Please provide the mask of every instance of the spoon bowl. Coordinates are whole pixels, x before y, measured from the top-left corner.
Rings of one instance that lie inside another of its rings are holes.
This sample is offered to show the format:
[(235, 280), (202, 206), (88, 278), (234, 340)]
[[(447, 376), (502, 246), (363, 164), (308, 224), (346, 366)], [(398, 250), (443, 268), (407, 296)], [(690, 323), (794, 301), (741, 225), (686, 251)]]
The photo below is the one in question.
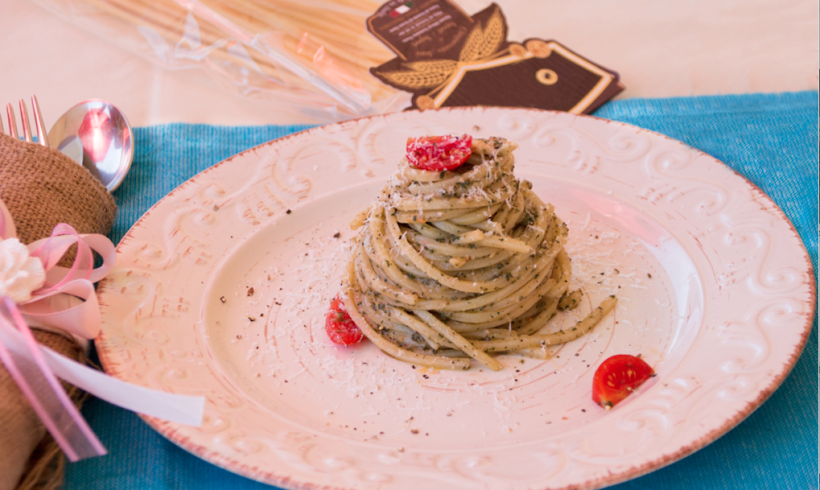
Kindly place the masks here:
[(111, 192), (119, 186), (130, 168), (134, 156), (133, 134), (129, 123), (124, 115), (113, 105), (105, 101), (97, 99), (90, 99), (73, 106), (55, 122), (48, 134), (49, 146), (69, 154), (72, 147), (78, 161), (80, 156), (79, 148), (82, 148), (82, 164)]

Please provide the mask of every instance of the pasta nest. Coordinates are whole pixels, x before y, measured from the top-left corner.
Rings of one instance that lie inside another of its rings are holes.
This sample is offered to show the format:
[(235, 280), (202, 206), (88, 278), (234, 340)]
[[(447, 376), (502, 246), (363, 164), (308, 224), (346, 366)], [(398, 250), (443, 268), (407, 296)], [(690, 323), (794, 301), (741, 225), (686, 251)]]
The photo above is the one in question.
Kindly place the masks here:
[(568, 291), (571, 274), (570, 259), (564, 248), (568, 233), (567, 225), (532, 190), (532, 183), (514, 177), (514, 143), (502, 138), (473, 139), (471, 157), (455, 171), (427, 171), (414, 168), (404, 161), (375, 202), (350, 224), (360, 231), (353, 242), (344, 297), (347, 310), (364, 335), (389, 355), (407, 362), (445, 369), (470, 369), (470, 357), (497, 371), (503, 367), (493, 354), (512, 353), (547, 358), (546, 346), (571, 341), (589, 331), (615, 304), (614, 296), (605, 301), (572, 329), (542, 335), (538, 333), (559, 310), (575, 307), (581, 301), (582, 291)]

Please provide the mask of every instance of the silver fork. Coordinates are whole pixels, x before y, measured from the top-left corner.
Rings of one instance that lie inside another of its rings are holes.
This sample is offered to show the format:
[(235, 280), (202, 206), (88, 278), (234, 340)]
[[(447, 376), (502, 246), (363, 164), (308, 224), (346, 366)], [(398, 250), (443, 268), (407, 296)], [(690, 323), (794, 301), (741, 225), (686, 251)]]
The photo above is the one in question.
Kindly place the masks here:
[[(33, 111), (35, 125), (37, 129), (37, 133), (38, 143), (43, 146), (48, 146), (48, 138), (36, 96), (32, 95), (31, 100)], [(24, 140), (28, 142), (33, 142), (32, 132), (29, 122), (27, 109), (24, 100), (19, 99), (20, 116)], [(6, 107), (9, 129), (9, 135), (13, 138), (18, 139), (17, 126), (12, 105), (9, 102)], [(4, 132), (2, 121), (2, 117), (0, 117), (0, 133)]]

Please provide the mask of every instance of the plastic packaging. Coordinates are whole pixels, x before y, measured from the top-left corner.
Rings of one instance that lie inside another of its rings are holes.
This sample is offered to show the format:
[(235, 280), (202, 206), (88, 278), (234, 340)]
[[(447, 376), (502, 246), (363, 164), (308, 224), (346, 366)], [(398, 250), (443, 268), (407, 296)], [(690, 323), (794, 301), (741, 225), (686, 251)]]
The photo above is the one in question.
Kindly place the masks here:
[(365, 21), (381, 4), (366, 0), (33, 0), (38, 4), (75, 24), (152, 61), (171, 69), (200, 65), (205, 66), (225, 88), (244, 96), (269, 100), (319, 119), (330, 121), (399, 110), (409, 105), (409, 95), (383, 84), (367, 70), (392, 58), (393, 54), (366, 30)]

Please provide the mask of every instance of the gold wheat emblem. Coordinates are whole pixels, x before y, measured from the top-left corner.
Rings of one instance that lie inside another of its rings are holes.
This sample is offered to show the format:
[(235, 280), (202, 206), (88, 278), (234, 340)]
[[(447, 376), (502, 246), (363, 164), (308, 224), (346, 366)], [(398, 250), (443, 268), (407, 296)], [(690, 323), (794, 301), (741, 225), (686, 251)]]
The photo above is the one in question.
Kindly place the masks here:
[(468, 36), (459, 56), (459, 61), (445, 59), (411, 62), (404, 65), (408, 70), (395, 71), (380, 73), (384, 78), (391, 83), (413, 91), (439, 87), (445, 85), (452, 75), (463, 65), (483, 61), (496, 55), (498, 50), (504, 39), (504, 22), (500, 10), (496, 9), (484, 27), (477, 23)]

